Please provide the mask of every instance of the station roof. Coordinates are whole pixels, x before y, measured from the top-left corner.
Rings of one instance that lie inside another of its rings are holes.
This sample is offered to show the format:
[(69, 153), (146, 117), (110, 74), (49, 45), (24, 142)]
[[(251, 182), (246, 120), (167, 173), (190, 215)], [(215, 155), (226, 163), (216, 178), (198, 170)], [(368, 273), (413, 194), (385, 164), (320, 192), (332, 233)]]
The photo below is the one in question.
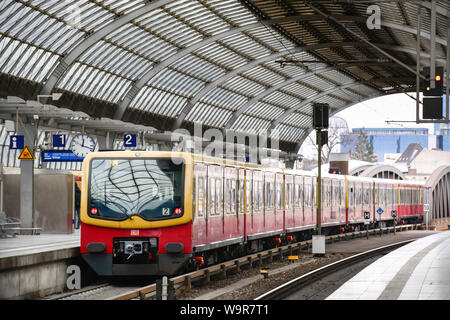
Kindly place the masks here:
[[(113, 119), (153, 127), (162, 131), (184, 128), (192, 130), (193, 123), (200, 122), (204, 128), (218, 128), (258, 134), (263, 130), (279, 135), (281, 150), (296, 151), (312, 129), (312, 102), (329, 103), (333, 114), (361, 101), (388, 94), (415, 91), (416, 39), (419, 7), (422, 15), (421, 50), (421, 65), (429, 64), (431, 1), (343, 1), (329, 0), (307, 1), (277, 0), (56, 0), (5, 0), (0, 3), (0, 96), (18, 96), (27, 100), (57, 92), (64, 94), (55, 104), (59, 107), (83, 112), (92, 117)], [(450, 4), (447, 0), (436, 1), (436, 63), (443, 65), (446, 60)], [(380, 29), (369, 29), (366, 23), (371, 14), (367, 7), (374, 4), (379, 7), (382, 19)]]

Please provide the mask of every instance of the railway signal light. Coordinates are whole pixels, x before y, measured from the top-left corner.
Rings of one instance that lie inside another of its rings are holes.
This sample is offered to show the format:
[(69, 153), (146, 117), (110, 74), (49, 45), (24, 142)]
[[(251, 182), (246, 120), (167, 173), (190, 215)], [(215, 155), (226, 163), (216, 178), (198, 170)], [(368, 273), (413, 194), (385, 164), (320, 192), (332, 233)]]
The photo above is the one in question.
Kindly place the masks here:
[[(438, 97), (442, 96), (444, 91), (443, 88), (444, 88), (443, 83), (443, 77), (444, 71), (443, 67), (436, 67), (435, 69), (434, 84), (435, 84), (433, 89), (431, 86), (431, 79), (422, 81), (421, 87), (424, 96), (431, 96)], [(422, 75), (428, 79), (430, 78), (430, 67), (424, 67), (422, 73)]]
[(340, 174), (340, 172), (339, 168), (330, 168), (329, 170), (329, 174)]
[(329, 105), (325, 103), (314, 103), (313, 106), (313, 127), (317, 129), (319, 128), (321, 129), (328, 128), (329, 124)]

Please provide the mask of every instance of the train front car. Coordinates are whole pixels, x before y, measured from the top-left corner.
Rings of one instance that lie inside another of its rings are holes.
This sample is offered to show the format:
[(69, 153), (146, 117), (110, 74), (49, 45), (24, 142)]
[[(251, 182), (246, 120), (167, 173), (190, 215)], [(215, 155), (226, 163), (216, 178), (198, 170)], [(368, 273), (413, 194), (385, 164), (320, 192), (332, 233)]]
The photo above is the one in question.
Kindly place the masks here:
[(98, 275), (171, 275), (182, 271), (191, 258), (192, 224), (192, 187), (192, 161), (189, 155), (184, 153), (139, 151), (122, 151), (118, 152), (99, 152), (88, 155), (83, 163), (84, 176), (81, 203), (81, 255)]

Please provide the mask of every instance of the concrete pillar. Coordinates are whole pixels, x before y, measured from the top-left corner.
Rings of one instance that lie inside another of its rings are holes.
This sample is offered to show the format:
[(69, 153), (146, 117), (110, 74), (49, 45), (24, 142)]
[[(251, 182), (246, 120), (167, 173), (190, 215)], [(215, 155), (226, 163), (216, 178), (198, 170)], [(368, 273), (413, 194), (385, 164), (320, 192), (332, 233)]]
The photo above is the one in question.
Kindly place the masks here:
[[(20, 176), (20, 215), (21, 227), (26, 228), (33, 228), (34, 208), (34, 160), (20, 160), (21, 175)], [(36, 150), (33, 150), (34, 141), (36, 133), (34, 125), (28, 124), (24, 124), (19, 120), (18, 134), (24, 135), (24, 142), (34, 154)]]

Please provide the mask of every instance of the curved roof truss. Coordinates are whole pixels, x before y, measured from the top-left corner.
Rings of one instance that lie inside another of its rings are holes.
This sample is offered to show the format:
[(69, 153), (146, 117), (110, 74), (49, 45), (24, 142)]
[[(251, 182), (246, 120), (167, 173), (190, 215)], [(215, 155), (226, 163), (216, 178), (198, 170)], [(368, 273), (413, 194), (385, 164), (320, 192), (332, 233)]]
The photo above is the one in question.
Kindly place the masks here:
[[(414, 90), (415, 75), (403, 66), (415, 66), (416, 58), (415, 44), (418, 4), (428, 18), (431, 5), (426, 1), (379, 3), (383, 13), (380, 30), (370, 31), (365, 26), (367, 4), (330, 1), (319, 1), (313, 5), (295, 1), (233, 0), (212, 1), (198, 0), (118, 0), (81, 0), (75, 3), (68, 0), (6, 0), (0, 6), (0, 78), (10, 81), (16, 77), (30, 82), (35, 96), (50, 94), (56, 90), (96, 99), (97, 104), (107, 103), (102, 109), (115, 107), (112, 113), (115, 119), (139, 119), (141, 114), (157, 115), (172, 120), (166, 125), (163, 120), (160, 130), (175, 129), (190, 122), (203, 121), (206, 126), (247, 131), (253, 127), (282, 130), (281, 139), (294, 145), (304, 138), (308, 129), (307, 120), (311, 114), (310, 105), (315, 102), (328, 102), (337, 112), (361, 100), (380, 95)], [(437, 63), (445, 64), (450, 12), (445, 1), (437, 1)], [(422, 40), (421, 57), (422, 62), (429, 58), (429, 45)], [(392, 60), (360, 39), (365, 39), (392, 55)], [(275, 63), (276, 58), (293, 62), (284, 68)], [(431, 39), (430, 32), (421, 30), (421, 39)], [(9, 95), (15, 95), (13, 85), (5, 89)], [(66, 107), (73, 108), (77, 99), (72, 98), (72, 104)], [(80, 22), (71, 23), (78, 16)], [(403, 67), (395, 62), (402, 61)]]

